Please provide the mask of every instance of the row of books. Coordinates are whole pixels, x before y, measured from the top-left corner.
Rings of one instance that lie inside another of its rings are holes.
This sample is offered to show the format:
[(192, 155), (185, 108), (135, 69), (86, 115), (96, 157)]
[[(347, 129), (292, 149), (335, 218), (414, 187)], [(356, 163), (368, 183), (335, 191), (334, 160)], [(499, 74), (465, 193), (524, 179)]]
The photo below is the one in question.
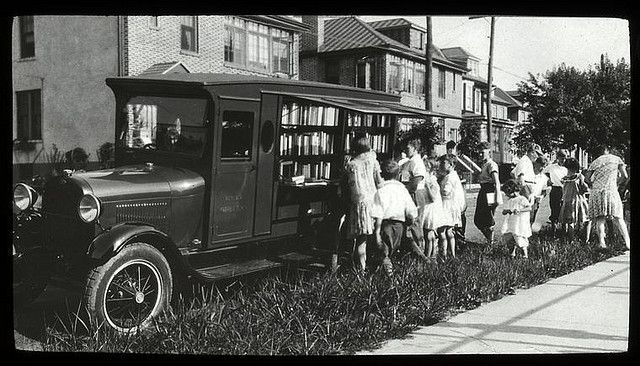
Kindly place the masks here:
[(283, 103), (281, 124), (288, 125), (300, 125), (323, 126), (336, 126), (338, 123), (338, 108), (312, 105), (303, 105), (293, 102)]
[(280, 137), (280, 155), (308, 155), (331, 154), (334, 152), (333, 144), (334, 142), (334, 135), (321, 131), (320, 132), (298, 133), (283, 133)]
[(331, 162), (319, 162), (302, 164), (295, 161), (284, 161), (280, 163), (280, 176), (284, 179), (289, 179), (296, 176), (303, 176), (307, 179), (331, 179)]
[(349, 112), (347, 115), (347, 126), (355, 126), (378, 127), (391, 127), (391, 122), (389, 117), (385, 115), (365, 115), (358, 113)]
[[(388, 144), (389, 140), (389, 136), (385, 134), (386, 135), (372, 135), (366, 132), (365, 135), (369, 140), (370, 146), (372, 150), (381, 153), (387, 152), (389, 146)], [(354, 138), (354, 133), (350, 133), (348, 137), (345, 142), (345, 153), (350, 151), (352, 139)]]

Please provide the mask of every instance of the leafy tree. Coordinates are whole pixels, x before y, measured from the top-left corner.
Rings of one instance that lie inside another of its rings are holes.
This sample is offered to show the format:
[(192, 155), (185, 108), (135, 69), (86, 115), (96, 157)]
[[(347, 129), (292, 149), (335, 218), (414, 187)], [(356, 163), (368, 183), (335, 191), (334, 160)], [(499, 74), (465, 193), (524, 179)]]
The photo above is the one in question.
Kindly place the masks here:
[(425, 119), (413, 125), (410, 130), (403, 131), (399, 131), (397, 137), (397, 141), (400, 146), (404, 146), (409, 140), (419, 139), (421, 143), (421, 147), (419, 153), (423, 155), (430, 153), (433, 149), (435, 144), (441, 143), (440, 138), (439, 127), (437, 123), (431, 120)]
[(480, 148), (480, 124), (477, 122), (463, 122), (460, 127), (460, 140), (457, 146), (457, 150), (461, 153), (470, 157), (477, 164), (481, 165), (482, 156), (482, 152)]
[(519, 91), (530, 112), (530, 122), (523, 124), (514, 138), (515, 144), (520, 147), (530, 141), (540, 144), (543, 149), (550, 150), (556, 147), (567, 147), (576, 145), (593, 154), (599, 145), (606, 144), (619, 151), (622, 155), (627, 156), (630, 143), (630, 67), (623, 58), (614, 64), (603, 54), (600, 61), (594, 68), (584, 71), (563, 64), (541, 76), (529, 75), (529, 80), (519, 84)]

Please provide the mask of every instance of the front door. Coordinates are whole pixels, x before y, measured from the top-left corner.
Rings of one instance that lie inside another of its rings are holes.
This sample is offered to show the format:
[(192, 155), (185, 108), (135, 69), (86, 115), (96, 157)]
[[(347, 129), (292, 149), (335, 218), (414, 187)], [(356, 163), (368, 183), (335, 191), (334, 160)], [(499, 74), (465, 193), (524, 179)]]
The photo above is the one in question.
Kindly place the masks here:
[(216, 147), (213, 183), (212, 236), (211, 247), (223, 246), (225, 242), (235, 239), (247, 238), (253, 236), (255, 199), (256, 193), (256, 175), (258, 151), (257, 144), (259, 114), (258, 103), (249, 101), (231, 100), (221, 99), (219, 116), (217, 120)]

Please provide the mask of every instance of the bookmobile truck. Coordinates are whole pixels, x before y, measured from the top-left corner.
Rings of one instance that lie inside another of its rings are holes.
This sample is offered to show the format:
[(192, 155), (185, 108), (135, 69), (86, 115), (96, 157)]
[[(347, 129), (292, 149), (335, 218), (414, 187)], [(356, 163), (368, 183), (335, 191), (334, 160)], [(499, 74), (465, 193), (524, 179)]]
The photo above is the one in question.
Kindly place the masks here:
[(116, 99), (115, 168), (88, 172), (67, 172), (46, 182), (39, 207), (34, 206), (39, 193), (25, 182), (14, 186), (14, 205), (20, 210), (14, 227), (13, 250), (14, 296), (21, 303), (35, 299), (49, 282), (83, 288), (83, 301), (90, 314), (101, 323), (122, 332), (145, 328), (169, 305), (175, 283), (183, 277), (206, 282), (279, 266), (291, 259), (330, 257), (337, 254), (338, 233), (346, 197), (341, 197), (339, 184), (351, 137), (359, 131), (368, 135), (379, 159), (391, 158), (399, 117), (426, 118), (435, 114), (399, 104), (399, 95), (330, 84), (239, 75), (175, 74), (109, 78), (105, 82), (113, 91)]

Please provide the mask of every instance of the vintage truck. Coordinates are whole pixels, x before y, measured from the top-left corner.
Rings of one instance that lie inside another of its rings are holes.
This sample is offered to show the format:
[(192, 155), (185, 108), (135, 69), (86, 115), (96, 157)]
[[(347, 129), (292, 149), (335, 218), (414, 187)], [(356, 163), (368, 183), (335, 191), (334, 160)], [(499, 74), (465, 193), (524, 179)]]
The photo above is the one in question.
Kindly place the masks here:
[(84, 305), (97, 320), (124, 333), (149, 326), (152, 319), (168, 307), (176, 281), (183, 278), (210, 281), (282, 265), (287, 259), (334, 252), (345, 199), (340, 197), (339, 183), (350, 137), (357, 133), (369, 136), (379, 159), (390, 158), (400, 117), (427, 118), (436, 114), (401, 105), (399, 95), (323, 83), (238, 75), (178, 74), (107, 78), (106, 83), (115, 94), (115, 168), (85, 172), (67, 172), (46, 182), (39, 207), (34, 207), (39, 192), (24, 182), (14, 187), (14, 204), (20, 212), (14, 221), (13, 260), (14, 296), (25, 301), (35, 298), (52, 278), (59, 284), (75, 284), (84, 289)]

